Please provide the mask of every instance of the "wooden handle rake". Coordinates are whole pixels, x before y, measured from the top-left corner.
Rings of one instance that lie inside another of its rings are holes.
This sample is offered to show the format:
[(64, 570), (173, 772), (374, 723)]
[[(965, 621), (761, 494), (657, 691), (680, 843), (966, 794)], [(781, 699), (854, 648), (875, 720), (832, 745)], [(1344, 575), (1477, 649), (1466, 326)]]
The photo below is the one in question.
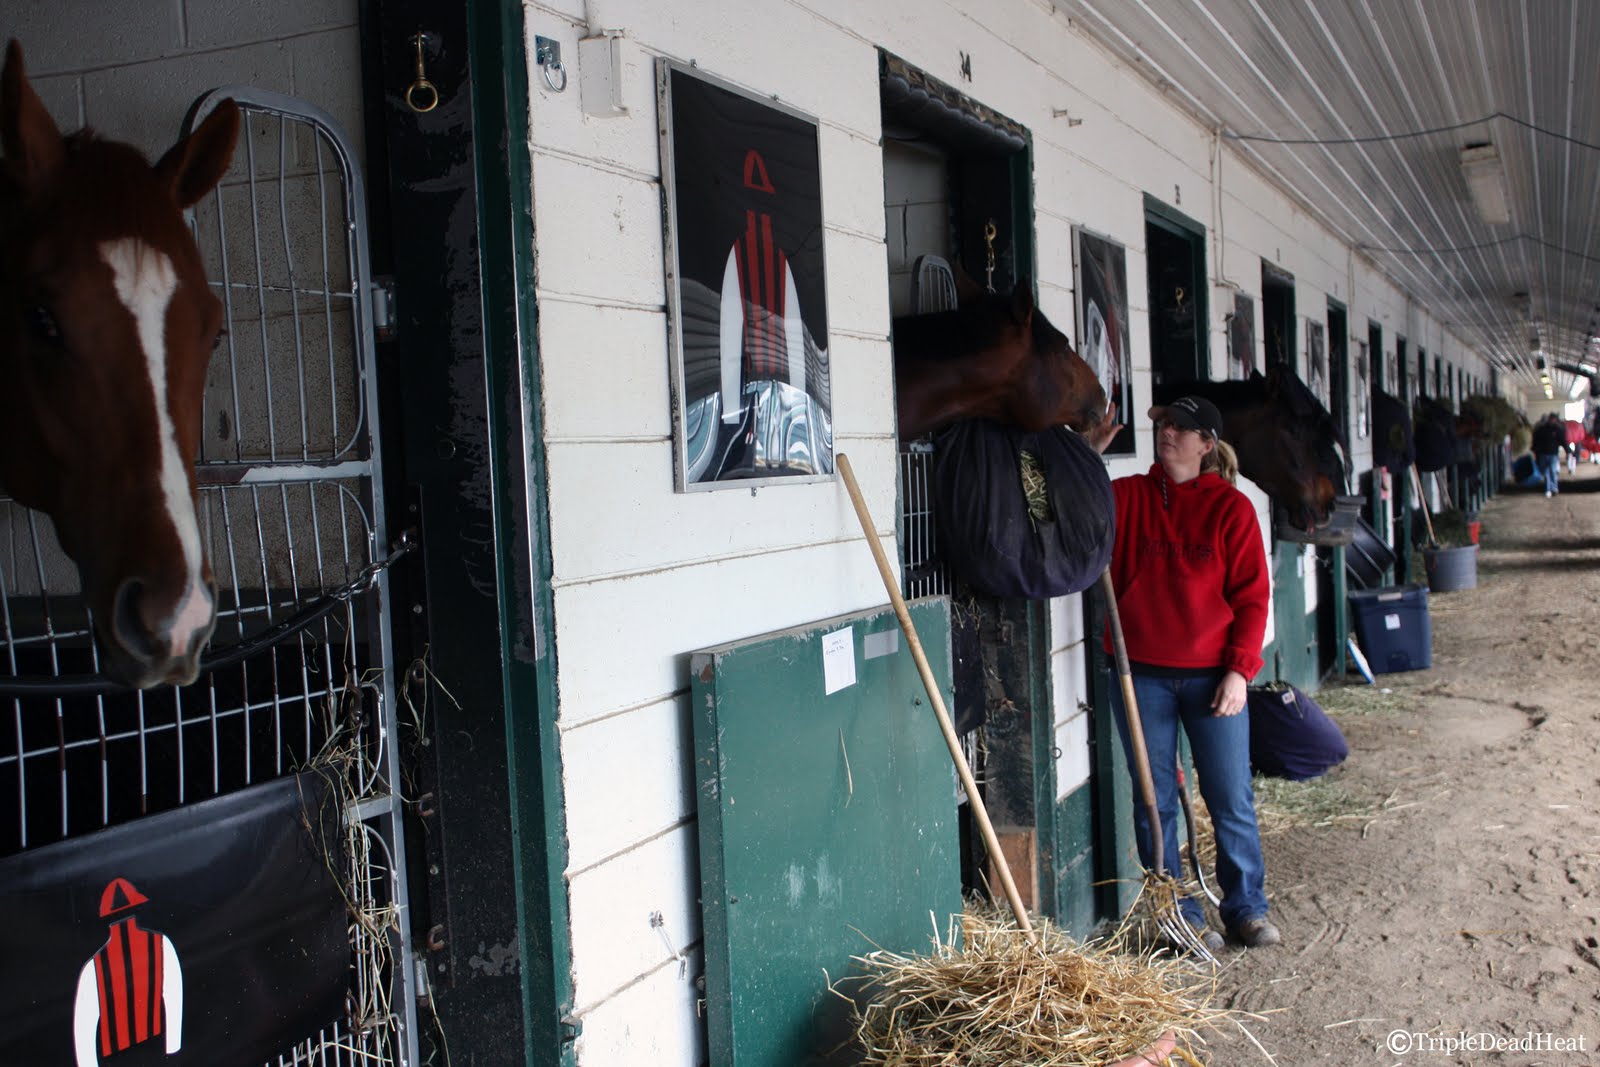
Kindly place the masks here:
[(900, 590), (871, 518), (847, 455), (836, 454), (836, 464), (878, 568), (879, 573), (922, 680), (959, 778), (968, 798), (970, 809), (990, 855), (996, 859), (995, 866), (1005, 894), (1019, 926), (1031, 945), (1038, 948), (1040, 943), (1021, 898), (946, 707)]

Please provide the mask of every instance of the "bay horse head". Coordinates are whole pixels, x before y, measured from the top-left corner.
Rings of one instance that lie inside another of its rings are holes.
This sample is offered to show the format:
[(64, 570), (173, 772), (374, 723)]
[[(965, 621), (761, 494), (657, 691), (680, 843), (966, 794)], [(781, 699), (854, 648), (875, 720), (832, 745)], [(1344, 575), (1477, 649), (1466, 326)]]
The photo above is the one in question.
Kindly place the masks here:
[(1156, 401), (1163, 404), (1184, 394), (1206, 397), (1216, 405), (1224, 420), (1223, 436), (1238, 454), (1240, 474), (1260, 487), (1285, 513), (1292, 526), (1310, 532), (1329, 524), (1337, 495), (1345, 489), (1344, 440), (1329, 412), (1303, 382), (1274, 362), (1264, 376), (1256, 371), (1246, 381), (1191, 382), (1157, 387)]
[(0, 484), (16, 501), (50, 516), (62, 546), (78, 566), (108, 674), (137, 687), (191, 682), (215, 622), (215, 590), (197, 519), (195, 472), (206, 365), (222, 328), (223, 307), (208, 288), (200, 255), (182, 213), (216, 185), (229, 165), (241, 122), (236, 105), (227, 101), (152, 166), (133, 146), (101, 139), (88, 130), (64, 138), (26, 78), (19, 43), (11, 41), (0, 77), (0, 407)]
[(963, 285), (958, 309), (895, 319), (893, 333), (899, 434), (907, 441), (962, 419), (986, 418), (1034, 432), (1062, 425), (1081, 431), (1098, 422), (1106, 409), (1106, 397), (1092, 368), (1035, 305), (1029, 280), (1020, 279), (1010, 295), (999, 295)]

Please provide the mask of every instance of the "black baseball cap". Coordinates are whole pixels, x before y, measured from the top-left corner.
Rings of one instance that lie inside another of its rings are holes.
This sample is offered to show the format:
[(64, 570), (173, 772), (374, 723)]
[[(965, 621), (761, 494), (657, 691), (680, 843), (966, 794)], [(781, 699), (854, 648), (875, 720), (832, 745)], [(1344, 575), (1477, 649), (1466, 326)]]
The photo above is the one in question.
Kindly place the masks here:
[(1210, 401), (1198, 396), (1184, 396), (1165, 405), (1149, 408), (1148, 416), (1155, 423), (1166, 421), (1180, 427), (1202, 431), (1220, 440), (1222, 434), (1223, 422), (1219, 411)]

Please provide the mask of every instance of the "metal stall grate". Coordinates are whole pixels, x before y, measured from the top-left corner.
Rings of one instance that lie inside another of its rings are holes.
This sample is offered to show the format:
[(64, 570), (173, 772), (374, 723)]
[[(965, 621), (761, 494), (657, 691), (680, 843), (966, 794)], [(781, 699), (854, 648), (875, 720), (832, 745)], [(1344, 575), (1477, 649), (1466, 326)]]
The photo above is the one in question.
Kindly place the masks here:
[[(346, 1018), (300, 1040), (277, 1059), (280, 1065), (414, 1064), (417, 1054), (397, 742), (401, 741), (385, 574), (379, 569), (391, 546), (382, 490), (364, 188), (353, 145), (326, 113), (302, 101), (232, 86), (201, 98), (190, 120), (196, 123), (226, 96), (240, 103), (245, 120), (232, 169), (214, 194), (196, 207), (192, 221), (209, 278), (225, 305), (227, 333), (209, 368), (199, 464), (201, 526), (219, 589), (215, 648), (255, 636), (367, 574), (371, 589), (346, 597), (318, 622), (235, 665), (209, 672), (191, 687), (100, 695), (10, 699), (0, 754), (0, 794), (16, 798), (17, 816), (0, 827), (0, 856), (13, 854), (233, 791), (334, 759), (344, 804), (352, 966)], [(5, 667), (18, 676), (82, 674), (100, 669), (74, 567), (60, 548), (48, 519), (0, 498), (0, 629)]]
[[(907, 599), (950, 594), (951, 586), (948, 570), (938, 559), (931, 482), (935, 446), (931, 436), (903, 444), (898, 453), (900, 472), (899, 544), (901, 557), (903, 594)], [(912, 304), (917, 315), (953, 309), (958, 305), (954, 274), (944, 258), (922, 254), (914, 263)]]

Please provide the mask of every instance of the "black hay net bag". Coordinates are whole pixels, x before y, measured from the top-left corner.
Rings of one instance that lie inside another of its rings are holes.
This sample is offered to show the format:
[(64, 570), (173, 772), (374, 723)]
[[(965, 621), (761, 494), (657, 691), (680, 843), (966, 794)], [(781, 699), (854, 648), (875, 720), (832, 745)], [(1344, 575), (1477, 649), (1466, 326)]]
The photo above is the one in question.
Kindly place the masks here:
[(1391, 473), (1401, 473), (1416, 459), (1411, 418), (1403, 401), (1381, 390), (1374, 390), (1372, 396), (1373, 439), (1373, 464), (1387, 468)]
[[(1061, 427), (1032, 433), (986, 420), (966, 420), (943, 431), (936, 441), (933, 487), (938, 542), (941, 554), (953, 571), (979, 592), (1004, 597), (1043, 599), (1079, 592), (1093, 584), (1110, 562), (1114, 537), (1114, 502), (1109, 477), (1099, 454), (1075, 433)], [(1034, 458), (1029, 471), (1036, 484), (1040, 476), (1048, 514), (1043, 521), (1032, 516), (1023, 480), (1023, 452)]]
[(1422, 397), (1417, 400), (1414, 426), (1415, 462), (1420, 472), (1437, 472), (1458, 461), (1454, 428), (1455, 417), (1448, 407), (1430, 398)]

